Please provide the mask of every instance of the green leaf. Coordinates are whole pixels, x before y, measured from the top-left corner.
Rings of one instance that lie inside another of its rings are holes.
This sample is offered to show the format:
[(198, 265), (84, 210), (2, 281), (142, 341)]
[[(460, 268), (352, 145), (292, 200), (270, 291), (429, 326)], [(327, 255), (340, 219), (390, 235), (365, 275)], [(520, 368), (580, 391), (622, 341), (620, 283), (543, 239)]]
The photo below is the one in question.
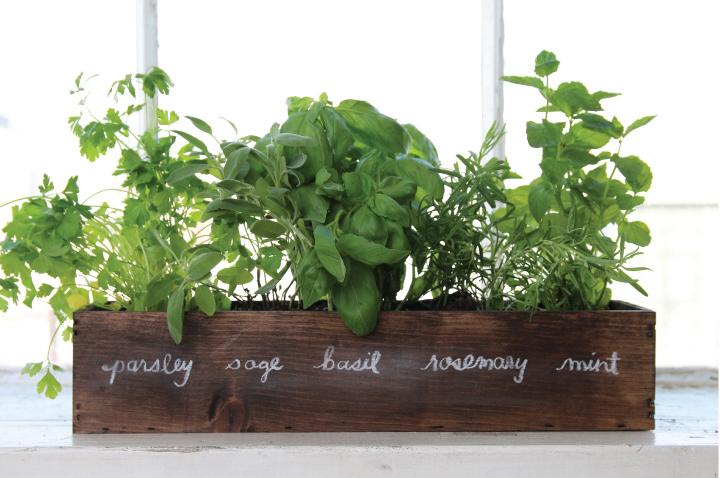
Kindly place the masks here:
[(312, 250), (308, 253), (304, 254), (298, 265), (297, 274), (298, 285), (304, 308), (307, 309), (327, 295), (330, 291), (334, 280), (321, 264), (314, 250)]
[(179, 116), (174, 111), (170, 111), (161, 109), (158, 109), (157, 112), (158, 120), (158, 124), (165, 126), (169, 125), (179, 120)]
[(635, 192), (643, 192), (649, 190), (652, 183), (652, 172), (647, 164), (636, 156), (628, 156), (626, 157), (615, 157), (613, 160), (616, 165), (627, 181), (627, 182)]
[(651, 238), (649, 227), (643, 221), (634, 221), (632, 222), (623, 222), (619, 224), (619, 233), (627, 242), (641, 246), (646, 246), (650, 244)]
[(174, 185), (182, 181), (199, 173), (207, 171), (209, 167), (207, 163), (203, 162), (201, 163), (192, 163), (185, 165), (173, 170), (168, 176), (167, 180), (168, 184)]
[(265, 219), (261, 219), (253, 223), (250, 228), (251, 232), (257, 236), (270, 239), (274, 239), (279, 237), (285, 233), (286, 231), (285, 227), (278, 223), (274, 221)]
[(186, 118), (190, 120), (195, 127), (201, 131), (210, 135), (212, 135), (212, 129), (209, 124), (204, 121), (204, 120), (191, 116), (185, 116)]
[(215, 199), (207, 205), (203, 214), (203, 220), (208, 218), (217, 216), (219, 212), (226, 212), (240, 214), (255, 217), (261, 216), (265, 212), (263, 208), (247, 201), (231, 198), (226, 198), (222, 199)]
[(250, 164), (248, 159), (252, 149), (245, 147), (240, 148), (234, 149), (228, 154), (226, 163), (223, 169), (223, 178), (232, 180), (245, 178), (249, 172), (250, 168)]
[(369, 204), (370, 209), (376, 214), (380, 216), (394, 221), (406, 227), (410, 226), (410, 216), (408, 210), (391, 197), (385, 194), (377, 193), (371, 200)]
[(26, 363), (21, 372), (22, 376), (23, 375), (27, 374), (28, 376), (33, 377), (41, 371), (43, 367), (43, 362), (31, 363)]
[(323, 197), (317, 194), (315, 185), (306, 185), (299, 188), (292, 190), (291, 195), (297, 203), (297, 205), (303, 218), (320, 223), (325, 223), (327, 212), (329, 208), (329, 202)]
[(415, 197), (417, 189), (417, 184), (409, 180), (395, 176), (389, 176), (384, 178), (383, 178), (379, 185), (379, 191), (389, 196), (399, 202), (404, 203), (410, 201)]
[(238, 285), (249, 283), (253, 280), (254, 276), (245, 268), (238, 265), (237, 265), (220, 270), (217, 275), (219, 280), (229, 285), (232, 290)]
[(171, 130), (172, 132), (185, 139), (189, 143), (209, 155), (209, 151), (205, 143), (196, 137), (188, 133), (178, 130)]
[(182, 338), (184, 314), (185, 288), (185, 284), (183, 284), (173, 292), (168, 302), (167, 315), (168, 329), (171, 337), (176, 344), (180, 344)]
[(367, 206), (361, 206), (351, 216), (349, 224), (349, 232), (362, 236), (369, 240), (382, 244), (386, 243), (388, 232), (384, 220), (376, 214)]
[(535, 77), (521, 76), (503, 76), (502, 79), (507, 82), (520, 85), (529, 86), (536, 88), (540, 90), (543, 90), (545, 86), (543, 82), (540, 78)]
[(37, 394), (43, 394), (48, 398), (55, 399), (59, 393), (62, 389), (61, 385), (49, 369), (48, 369), (43, 377), (42, 377), (37, 384)]
[(344, 284), (336, 284), (332, 289), (332, 299), (344, 323), (355, 334), (361, 336), (367, 335), (375, 329), (380, 305), (380, 296), (372, 269), (362, 264), (352, 263), (347, 279)]
[(372, 266), (377, 266), (383, 264), (393, 264), (401, 262), (409, 255), (410, 250), (403, 250), (391, 249), (358, 235), (348, 233), (339, 237), (337, 245), (340, 252), (364, 264)]
[(626, 136), (634, 130), (646, 125), (657, 116), (651, 115), (653, 116), (646, 116), (636, 120), (631, 123), (627, 128), (624, 134)]
[(323, 168), (316, 173), (315, 180), (315, 184), (319, 186), (321, 186), (329, 180), (331, 179), (332, 175), (327, 169)]
[(529, 208), (534, 218), (539, 222), (542, 218), (551, 208), (554, 201), (554, 192), (551, 184), (545, 181), (539, 181), (532, 185), (528, 195), (528, 202)]
[(603, 132), (588, 128), (581, 122), (572, 126), (571, 133), (574, 140), (573, 144), (577, 147), (585, 147), (591, 149), (595, 149), (603, 147), (610, 141), (611, 137), (610, 135)]
[(534, 72), (539, 76), (547, 76), (557, 71), (559, 63), (554, 53), (544, 50), (537, 55), (535, 62), (535, 67)]
[(312, 181), (319, 170), (323, 168), (328, 168), (332, 167), (333, 159), (331, 150), (324, 132), (318, 123), (315, 122), (313, 115), (309, 112), (299, 112), (290, 115), (280, 129), (281, 133), (290, 133), (308, 138), (301, 147), (292, 147), (286, 146), (284, 152), (287, 158), (293, 158), (301, 154), (306, 156), (305, 162), (300, 166), (294, 169), (304, 177), (306, 183)]
[(320, 117), (325, 127), (327, 139), (333, 153), (335, 161), (338, 161), (345, 157), (352, 146), (354, 142), (351, 131), (341, 116), (330, 107), (324, 107), (320, 112)]
[(553, 123), (543, 119), (542, 123), (537, 123), (530, 121), (526, 123), (526, 132), (528, 143), (532, 148), (541, 148), (559, 145), (562, 136), (565, 123), (561, 122), (557, 123)]
[(188, 266), (187, 273), (188, 278), (192, 280), (199, 280), (206, 276), (217, 265), (223, 260), (223, 253), (212, 251), (198, 254), (191, 260)]
[(214, 296), (211, 291), (210, 288), (205, 285), (200, 285), (195, 289), (195, 293), (194, 298), (197, 305), (200, 310), (204, 313), (209, 316), (214, 316), (216, 309), (216, 305)]
[(294, 147), (309, 147), (313, 145), (314, 141), (312, 138), (292, 133), (279, 133), (275, 136), (274, 141), (278, 144), (283, 146)]
[(340, 282), (345, 281), (346, 269), (344, 263), (336, 247), (334, 234), (327, 226), (319, 225), (314, 228), (314, 238), (315, 242), (314, 249), (317, 256), (324, 268)]
[(409, 146), (410, 138), (406, 130), (394, 120), (378, 112), (373, 106), (366, 102), (358, 100), (344, 100), (334, 109), (344, 120), (351, 131), (361, 142), (370, 147), (390, 154), (405, 153)]
[(583, 84), (578, 82), (568, 82), (560, 84), (555, 92), (550, 97), (550, 102), (557, 107), (567, 115), (572, 116), (581, 111), (598, 111), (602, 109), (597, 99), (594, 98)]
[(342, 173), (342, 180), (346, 194), (349, 200), (354, 203), (361, 203), (366, 201), (373, 192), (375, 185), (374, 180), (367, 173), (357, 172)]
[(407, 179), (415, 183), (429, 196), (434, 199), (438, 200), (442, 199), (444, 191), (444, 185), (439, 175), (433, 170), (431, 165), (423, 161), (410, 158), (397, 160), (392, 163), (395, 167), (396, 175)]
[(408, 154), (421, 158), (434, 166), (440, 166), (440, 163), (437, 151), (433, 143), (417, 128), (411, 124), (405, 124), (404, 127), (410, 137), (411, 141)]

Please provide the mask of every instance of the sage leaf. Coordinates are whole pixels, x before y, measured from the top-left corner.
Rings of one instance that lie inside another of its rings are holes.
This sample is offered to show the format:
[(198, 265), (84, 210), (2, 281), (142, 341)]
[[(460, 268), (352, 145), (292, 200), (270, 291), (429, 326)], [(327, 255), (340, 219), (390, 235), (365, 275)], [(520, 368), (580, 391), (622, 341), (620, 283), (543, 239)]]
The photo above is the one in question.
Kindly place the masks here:
[(173, 170), (168, 176), (167, 179), (168, 184), (174, 185), (180, 182), (185, 179), (192, 177), (197, 174), (207, 171), (209, 167), (207, 163), (203, 162), (201, 163), (193, 163), (185, 165)]
[(214, 316), (216, 309), (216, 304), (214, 296), (209, 287), (205, 285), (200, 285), (195, 289), (195, 293), (194, 298), (197, 305), (200, 310), (204, 313), (209, 316)]
[(223, 259), (223, 253), (212, 251), (210, 252), (204, 252), (197, 255), (190, 261), (187, 271), (187, 275), (190, 280), (199, 280), (208, 275), (213, 268)]
[(265, 219), (260, 220), (256, 221), (251, 225), (250, 229), (252, 233), (260, 237), (271, 239), (277, 238), (284, 234), (286, 231), (285, 227), (278, 223), (274, 221)]
[(167, 317), (168, 329), (171, 337), (176, 344), (181, 344), (183, 329), (185, 290), (185, 283), (175, 290), (168, 300)]
[(201, 131), (208, 134), (212, 135), (212, 129), (208, 123), (201, 119), (196, 117), (190, 116), (184, 116), (189, 120), (190, 120), (195, 127)]

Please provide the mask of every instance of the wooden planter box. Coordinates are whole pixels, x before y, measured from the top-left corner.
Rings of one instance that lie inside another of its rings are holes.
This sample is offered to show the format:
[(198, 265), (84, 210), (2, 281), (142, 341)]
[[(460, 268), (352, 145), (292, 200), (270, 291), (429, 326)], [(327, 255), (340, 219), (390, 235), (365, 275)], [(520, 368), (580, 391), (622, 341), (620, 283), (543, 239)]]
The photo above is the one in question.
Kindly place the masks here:
[(75, 433), (132, 432), (446, 431), (601, 430), (645, 430), (654, 429), (655, 343), (655, 312), (615, 301), (609, 311), (519, 313), (521, 312), (411, 311), (383, 313), (377, 331), (366, 337), (353, 336), (334, 313), (305, 311), (257, 312), (222, 312), (210, 318), (200, 314), (187, 314), (182, 345), (175, 345), (168, 336), (165, 313), (82, 311), (75, 314), (73, 404)]

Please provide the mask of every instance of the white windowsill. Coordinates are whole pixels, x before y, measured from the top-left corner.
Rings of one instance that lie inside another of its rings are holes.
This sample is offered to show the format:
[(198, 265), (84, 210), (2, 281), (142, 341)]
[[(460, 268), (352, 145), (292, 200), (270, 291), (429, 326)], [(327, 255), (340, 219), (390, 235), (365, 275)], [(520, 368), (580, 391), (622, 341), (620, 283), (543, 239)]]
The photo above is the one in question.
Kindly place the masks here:
[(116, 477), (289, 476), (413, 476), (492, 476), (496, 477), (567, 476), (588, 478), (599, 477), (717, 477), (718, 462), (717, 407), (717, 375), (714, 371), (659, 371), (656, 404), (656, 430), (652, 432), (545, 432), (523, 433), (390, 433), (228, 434), (72, 435), (70, 416), (70, 375), (64, 374), (64, 393), (54, 402), (35, 396), (31, 381), (17, 378), (17, 371), (0, 371), (0, 464), (1, 476), (16, 477), (46, 476), (50, 472), (56, 477)]

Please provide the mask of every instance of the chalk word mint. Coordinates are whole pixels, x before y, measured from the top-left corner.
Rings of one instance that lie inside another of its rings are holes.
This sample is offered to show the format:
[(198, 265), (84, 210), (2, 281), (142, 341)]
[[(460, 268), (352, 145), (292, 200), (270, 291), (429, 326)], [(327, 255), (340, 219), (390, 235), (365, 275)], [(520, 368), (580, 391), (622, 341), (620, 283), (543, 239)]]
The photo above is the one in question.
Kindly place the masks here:
[(137, 359), (123, 360), (116, 360), (110, 363), (102, 364), (101, 367), (102, 371), (110, 374), (108, 382), (111, 386), (120, 374), (159, 374), (170, 375), (179, 374), (182, 380), (176, 380), (172, 383), (177, 387), (184, 387), (189, 380), (193, 365), (192, 359), (187, 361), (177, 357), (173, 360), (172, 356), (168, 352), (162, 359), (158, 358), (154, 360)]
[(602, 373), (608, 373), (614, 375), (619, 375), (618, 363), (621, 359), (615, 351), (614, 351), (611, 356), (604, 359), (596, 358), (597, 353), (593, 352), (590, 359), (580, 360), (570, 357), (566, 358), (562, 364), (554, 370), (558, 371), (577, 372)]
[(273, 371), (281, 371), (284, 367), (280, 362), (280, 357), (274, 357), (269, 360), (247, 360), (243, 361), (237, 358), (228, 363), (225, 370), (262, 370), (263, 372), (260, 378), (260, 383), (266, 383), (270, 373)]
[(425, 371), (429, 370), (434, 372), (452, 369), (457, 371), (478, 370), (486, 370), (490, 371), (499, 370), (513, 370), (517, 372), (513, 377), (513, 381), (518, 384), (523, 382), (524, 376), (528, 363), (528, 359), (516, 358), (511, 356), (490, 358), (469, 354), (464, 357), (457, 357), (447, 356), (440, 358), (434, 353), (429, 361), (421, 370)]
[(367, 353), (367, 357), (363, 358), (340, 360), (333, 358), (335, 351), (335, 346), (328, 346), (324, 353), (323, 362), (313, 368), (325, 371), (348, 371), (355, 372), (370, 371), (374, 374), (380, 374), (378, 366), (382, 356), (381, 352), (377, 350)]

